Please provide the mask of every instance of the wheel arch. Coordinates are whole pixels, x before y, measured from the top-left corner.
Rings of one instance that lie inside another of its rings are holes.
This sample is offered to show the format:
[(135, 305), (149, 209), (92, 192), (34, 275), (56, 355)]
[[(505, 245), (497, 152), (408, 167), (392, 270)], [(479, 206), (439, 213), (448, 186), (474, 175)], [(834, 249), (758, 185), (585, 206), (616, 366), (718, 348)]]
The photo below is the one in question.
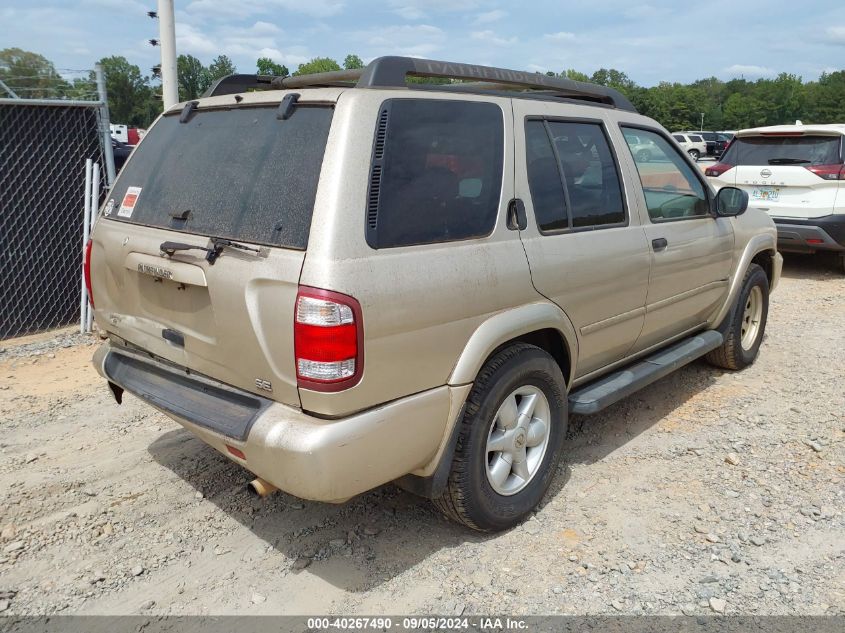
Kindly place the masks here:
[(570, 320), (558, 306), (550, 302), (537, 302), (500, 312), (490, 317), (478, 327), (467, 342), (449, 376), (448, 385), (458, 385), (471, 383), (489, 358), (504, 346), (519, 342), (535, 345), (552, 355), (560, 366), (568, 387), (572, 383), (577, 359), (578, 344), (576, 332)]
[(776, 286), (779, 276), (778, 257), (775, 237), (767, 233), (754, 235), (747, 243), (732, 274), (728, 295), (725, 301), (709, 321), (712, 328), (719, 328), (729, 314), (739, 292), (744, 278), (749, 266), (754, 263), (760, 265), (766, 273), (771, 290)]

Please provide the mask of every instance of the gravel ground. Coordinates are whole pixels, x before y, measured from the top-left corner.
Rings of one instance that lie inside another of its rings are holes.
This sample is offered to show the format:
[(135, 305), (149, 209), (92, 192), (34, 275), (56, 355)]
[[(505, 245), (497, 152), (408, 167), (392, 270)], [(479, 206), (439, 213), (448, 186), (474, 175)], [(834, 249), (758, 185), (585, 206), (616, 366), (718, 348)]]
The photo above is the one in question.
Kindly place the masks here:
[(246, 495), (249, 474), (129, 395), (120, 408), (89, 365), (95, 341), (68, 333), (2, 343), (0, 366), (0, 612), (19, 614), (441, 613), (586, 614), (845, 614), (845, 399), (843, 395), (845, 280), (823, 261), (790, 256), (781, 286), (772, 298), (768, 332), (757, 364), (738, 374), (695, 363), (596, 416), (571, 420), (568, 456), (542, 506), (528, 522), (496, 537), (471, 533), (441, 518), (427, 503), (389, 485), (339, 506), (305, 502), (281, 493), (260, 501)]

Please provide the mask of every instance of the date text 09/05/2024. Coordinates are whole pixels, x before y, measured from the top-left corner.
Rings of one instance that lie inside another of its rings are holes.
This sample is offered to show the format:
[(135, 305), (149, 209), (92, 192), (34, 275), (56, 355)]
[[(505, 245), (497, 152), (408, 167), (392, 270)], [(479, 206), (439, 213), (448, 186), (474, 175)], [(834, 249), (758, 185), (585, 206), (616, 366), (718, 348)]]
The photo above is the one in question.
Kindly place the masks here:
[(527, 626), (527, 621), (505, 617), (481, 617), (477, 618), (453, 617), (415, 616), (403, 618), (395, 621), (391, 618), (385, 617), (357, 617), (309, 618), (307, 624), (308, 630), (381, 630), (385, 631), (394, 629), (409, 630), (423, 629), (428, 630), (462, 630), (489, 631), (525, 630)]

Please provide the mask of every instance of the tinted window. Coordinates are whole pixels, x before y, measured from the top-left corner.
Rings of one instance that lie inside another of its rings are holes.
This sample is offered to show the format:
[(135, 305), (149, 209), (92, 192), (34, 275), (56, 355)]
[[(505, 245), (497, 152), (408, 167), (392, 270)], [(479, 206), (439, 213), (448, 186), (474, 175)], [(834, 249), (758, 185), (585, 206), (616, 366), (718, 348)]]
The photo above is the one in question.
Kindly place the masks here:
[(386, 101), (380, 114), (368, 202), (368, 243), (375, 248), (452, 241), (487, 235), (492, 231), (498, 214), (503, 168), (503, 116), (500, 107), (490, 103), (412, 99), (395, 99)]
[(621, 223), (625, 221), (625, 211), (616, 164), (601, 126), (593, 123), (583, 123), (529, 120), (526, 124), (526, 142), (528, 179), (536, 220), (541, 231), (551, 231), (568, 228), (579, 228)]
[(820, 165), (841, 163), (840, 146), (840, 136), (768, 136), (764, 137), (736, 137), (721, 162), (732, 165)]
[(569, 228), (569, 221), (560, 171), (545, 123), (538, 120), (528, 120), (526, 124), (526, 132), (527, 172), (532, 203), (537, 224), (541, 231), (552, 231)]
[(700, 136), (694, 135), (689, 137), (692, 142), (699, 143), (703, 142), (703, 138)]
[(563, 171), (571, 212), (572, 226), (576, 228), (621, 223), (626, 219), (617, 168), (602, 127), (598, 124), (550, 121), (549, 127)]
[[(179, 122), (179, 113), (165, 116), (152, 128), (122, 171), (110, 196), (115, 201), (109, 217), (117, 220), (197, 234), (300, 249), (306, 249), (317, 185), (332, 117), (332, 108), (300, 106), (288, 120), (277, 120), (274, 106), (196, 111), (185, 124)], [(130, 199), (137, 193), (133, 210), (121, 209), (124, 198)], [(187, 221), (171, 217), (189, 212)]]
[(673, 135), (673, 138), (680, 143), (682, 143), (686, 142), (686, 140), (684, 136), (680, 135)]
[[(652, 220), (661, 220), (703, 216), (709, 214), (710, 208), (703, 184), (696, 176), (691, 167), (675, 147), (660, 134), (640, 129), (623, 128), (623, 133), (632, 152), (641, 181), (649, 214)], [(662, 159), (643, 161), (629, 139), (632, 131), (642, 139), (648, 139), (659, 148)]]

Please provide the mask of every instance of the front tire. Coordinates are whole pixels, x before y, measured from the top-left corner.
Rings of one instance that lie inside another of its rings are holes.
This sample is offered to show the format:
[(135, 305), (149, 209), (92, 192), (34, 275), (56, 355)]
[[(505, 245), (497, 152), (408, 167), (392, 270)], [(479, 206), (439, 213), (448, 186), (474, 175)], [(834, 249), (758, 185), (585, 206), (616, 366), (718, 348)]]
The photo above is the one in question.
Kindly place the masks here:
[(769, 305), (769, 285), (767, 276), (759, 265), (751, 264), (747, 271), (736, 303), (730, 315), (731, 320), (726, 330), (724, 343), (718, 348), (708, 353), (706, 358), (711, 364), (725, 369), (738, 370), (751, 365), (757, 357), (764, 335)]
[(487, 532), (501, 531), (517, 525), (538, 505), (553, 479), (561, 456), (568, 418), (565, 381), (559, 366), (549, 354), (534, 346), (520, 343), (498, 351), (482, 368), (468, 397), (449, 477), (444, 494), (433, 502), (446, 516), (475, 530)]

